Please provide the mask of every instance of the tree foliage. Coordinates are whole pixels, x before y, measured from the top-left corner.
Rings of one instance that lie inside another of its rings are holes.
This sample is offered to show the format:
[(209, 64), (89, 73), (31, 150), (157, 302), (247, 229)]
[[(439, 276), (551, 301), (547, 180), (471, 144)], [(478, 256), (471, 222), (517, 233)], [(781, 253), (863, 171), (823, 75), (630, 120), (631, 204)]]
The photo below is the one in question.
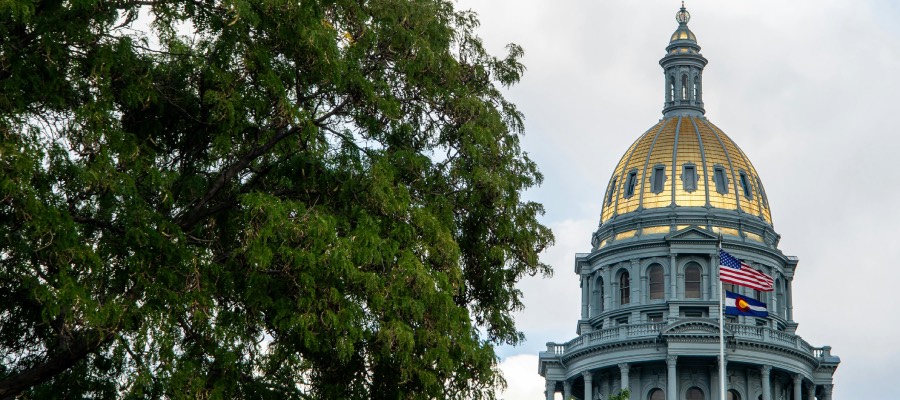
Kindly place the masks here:
[(475, 33), (476, 15), (454, 9), (450, 0), (88, 0), (48, 1), (0, 0), (0, 312), (0, 398), (18, 394), (26, 398), (287, 398), (308, 399), (493, 398), (493, 386), (502, 383), (493, 346), (523, 340), (509, 313), (523, 307), (515, 283), (525, 275), (551, 273), (537, 256), (553, 239), (548, 229), (536, 221), (542, 206), (521, 199), (522, 191), (541, 182), (541, 175), (519, 145), (523, 117), (498, 89), (520, 79), (522, 49), (512, 44), (503, 58), (487, 53)]

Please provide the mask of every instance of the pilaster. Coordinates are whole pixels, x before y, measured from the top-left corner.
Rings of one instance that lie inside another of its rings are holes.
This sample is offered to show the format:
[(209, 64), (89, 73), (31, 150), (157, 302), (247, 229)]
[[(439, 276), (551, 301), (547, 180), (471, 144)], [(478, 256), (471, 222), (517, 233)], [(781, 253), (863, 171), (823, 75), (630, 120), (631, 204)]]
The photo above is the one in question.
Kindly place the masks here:
[(590, 290), (590, 282), (589, 275), (581, 275), (582, 301), (582, 305), (581, 317), (584, 321), (589, 318), (589, 312)]
[(677, 283), (678, 279), (677, 268), (677, 254), (674, 253), (670, 255), (670, 266), (669, 270), (670, 282), (670, 294), (669, 298), (673, 300), (677, 299)]
[(788, 322), (793, 322), (793, 312), (792, 289), (792, 277), (790, 276), (785, 277), (786, 283), (786, 296), (787, 312), (786, 318)]

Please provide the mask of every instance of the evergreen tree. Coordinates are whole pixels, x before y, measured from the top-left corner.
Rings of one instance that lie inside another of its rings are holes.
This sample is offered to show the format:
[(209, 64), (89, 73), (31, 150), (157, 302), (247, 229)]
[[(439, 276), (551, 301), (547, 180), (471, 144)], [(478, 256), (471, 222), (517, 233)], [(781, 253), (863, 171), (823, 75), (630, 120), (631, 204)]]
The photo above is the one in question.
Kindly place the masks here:
[(538, 220), (542, 206), (522, 199), (522, 191), (540, 183), (541, 175), (519, 145), (523, 116), (499, 92), (520, 79), (522, 49), (512, 44), (501, 58), (487, 53), (474, 31), (478, 23), (474, 13), (455, 10), (451, 0), (9, 0), (0, 2), (0, 380), (0, 398), (268, 398), (319, 399), (491, 398), (500, 378), (494, 346), (522, 341), (510, 313), (523, 307), (515, 284), (524, 276), (552, 272), (537, 256), (554, 238)]

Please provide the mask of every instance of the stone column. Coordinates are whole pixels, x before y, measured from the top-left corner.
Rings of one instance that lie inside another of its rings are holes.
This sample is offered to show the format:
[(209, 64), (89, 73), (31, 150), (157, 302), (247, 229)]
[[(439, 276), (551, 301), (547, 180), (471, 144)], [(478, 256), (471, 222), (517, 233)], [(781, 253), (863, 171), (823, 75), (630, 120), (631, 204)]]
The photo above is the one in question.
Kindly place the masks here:
[(550, 380), (546, 380), (545, 385), (545, 390), (546, 400), (554, 400), (554, 398), (556, 390), (556, 381)]
[(808, 396), (807, 400), (816, 400), (815, 393), (816, 389), (816, 385), (812, 383), (807, 386), (808, 390)]
[(677, 254), (670, 254), (670, 266), (669, 270), (670, 284), (670, 294), (669, 298), (673, 300), (677, 299), (677, 267), (676, 262)]
[(563, 396), (564, 400), (569, 400), (572, 396), (572, 382), (568, 380), (567, 380), (563, 382), (563, 391), (564, 395)]
[(802, 376), (799, 374), (795, 374), (793, 377), (793, 387), (794, 399), (802, 399)]
[(833, 384), (825, 384), (827, 385), (823, 385), (824, 393), (824, 400), (832, 400), (832, 398)]
[(793, 321), (793, 317), (792, 294), (792, 277), (786, 277), (786, 294), (787, 314), (786, 319), (791, 322)]
[(621, 377), (620, 382), (620, 389), (629, 389), (629, 379), (630, 365), (627, 363), (621, 363), (617, 365), (620, 369), (620, 373)]
[(588, 275), (582, 275), (582, 319), (589, 319), (589, 314), (590, 288), (590, 280)]
[(677, 400), (677, 356), (673, 355), (669, 355), (666, 359), (667, 371), (667, 381), (666, 400)]
[(582, 373), (584, 381), (584, 400), (592, 400), (593, 387), (592, 382), (592, 373), (588, 371)]
[(719, 285), (719, 277), (718, 258), (717, 253), (713, 253), (710, 257), (710, 275), (713, 279), (710, 279), (710, 286), (711, 300), (718, 300), (721, 294), (718, 289)]
[(761, 371), (762, 389), (763, 400), (772, 400), (771, 397), (772, 394), (771, 389), (771, 381), (770, 377), (772, 366), (765, 365), (760, 368)]

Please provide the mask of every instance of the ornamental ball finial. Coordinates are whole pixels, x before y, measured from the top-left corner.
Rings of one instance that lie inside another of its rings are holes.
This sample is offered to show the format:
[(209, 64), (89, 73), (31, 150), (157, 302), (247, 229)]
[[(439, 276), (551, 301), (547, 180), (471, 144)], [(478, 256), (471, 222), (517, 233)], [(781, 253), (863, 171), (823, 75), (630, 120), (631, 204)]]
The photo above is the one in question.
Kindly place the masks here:
[(676, 20), (681, 24), (686, 24), (689, 22), (690, 18), (690, 14), (686, 9), (684, 5), (684, 1), (682, 1), (682, 6), (678, 13), (676, 15)]

